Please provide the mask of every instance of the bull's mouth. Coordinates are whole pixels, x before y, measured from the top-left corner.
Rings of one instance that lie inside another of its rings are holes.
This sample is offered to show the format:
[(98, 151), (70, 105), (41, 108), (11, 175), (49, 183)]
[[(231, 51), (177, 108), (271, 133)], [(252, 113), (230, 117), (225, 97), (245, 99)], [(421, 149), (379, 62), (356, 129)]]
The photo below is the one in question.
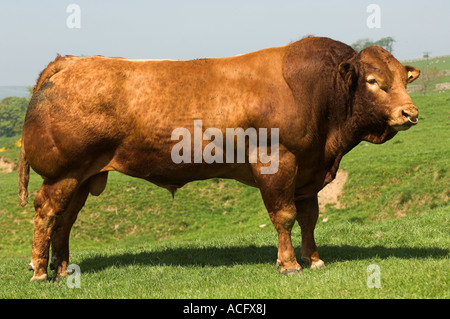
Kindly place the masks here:
[(417, 124), (419, 120), (417, 112), (411, 113), (413, 112), (403, 110), (402, 112), (401, 110), (401, 115), (396, 118), (389, 121), (389, 125), (394, 129), (397, 131), (402, 131), (407, 130), (411, 127)]
[(418, 123), (418, 118), (417, 118), (414, 120), (409, 117), (407, 117), (407, 120), (400, 124), (401, 123), (392, 124), (391, 127), (397, 131), (403, 131), (407, 130)]

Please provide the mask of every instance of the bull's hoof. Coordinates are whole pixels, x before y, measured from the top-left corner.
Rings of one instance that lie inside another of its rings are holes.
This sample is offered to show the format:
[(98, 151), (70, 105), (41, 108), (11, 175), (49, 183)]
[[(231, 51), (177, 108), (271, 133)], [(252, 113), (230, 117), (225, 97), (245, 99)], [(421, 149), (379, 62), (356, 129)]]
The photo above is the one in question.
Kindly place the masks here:
[[(32, 282), (35, 281), (43, 281), (47, 279), (47, 274), (45, 270), (43, 271), (36, 271), (34, 266), (32, 262), (28, 265), (28, 270), (30, 271), (34, 271), (33, 276), (30, 281)], [(38, 275), (37, 272), (44, 272), (40, 275)]]
[(38, 276), (35, 275), (32, 277), (30, 281), (32, 282), (37, 281), (45, 281), (47, 278), (47, 274), (43, 274)]
[(57, 279), (63, 278), (68, 276), (68, 275), (67, 271), (59, 271), (58, 273), (57, 271), (56, 278)]
[(284, 275), (290, 276), (293, 275), (302, 275), (302, 270), (301, 268), (297, 268), (295, 269), (281, 269), (280, 273)]
[(302, 270), (300, 265), (296, 264), (295, 268), (284, 268), (280, 260), (278, 259), (277, 258), (276, 267), (278, 269), (280, 269), (280, 273), (286, 275), (293, 275), (297, 274), (300, 275), (302, 274)]
[(313, 264), (309, 267), (312, 269), (323, 268), (325, 268), (325, 264), (322, 260), (318, 260), (318, 261), (311, 263)]
[(306, 266), (307, 267), (311, 269), (325, 268), (325, 263), (320, 259), (312, 261), (311, 260), (311, 259), (306, 257), (302, 257), (302, 261)]

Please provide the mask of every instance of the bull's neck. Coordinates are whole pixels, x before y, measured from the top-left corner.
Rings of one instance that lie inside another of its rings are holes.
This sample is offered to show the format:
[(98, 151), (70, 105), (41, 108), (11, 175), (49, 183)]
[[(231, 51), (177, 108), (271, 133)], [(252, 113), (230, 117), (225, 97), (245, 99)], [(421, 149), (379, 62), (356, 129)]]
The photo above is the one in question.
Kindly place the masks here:
[[(354, 117), (353, 110), (353, 99), (342, 95), (337, 95), (328, 99), (328, 104), (322, 106), (328, 109), (324, 113), (328, 115), (325, 120), (328, 128), (326, 135), (325, 153), (330, 159), (334, 158), (338, 158), (339, 160), (353, 148), (363, 140), (360, 131), (357, 119)], [(334, 91), (339, 93), (339, 90)]]
[(326, 133), (325, 144), (325, 162), (327, 163), (329, 171), (327, 178), (334, 178), (342, 157), (348, 153), (362, 141), (366, 141), (377, 144), (382, 143), (391, 138), (395, 133), (383, 126), (378, 126), (371, 123), (370, 118), (367, 118), (367, 114), (358, 113), (355, 109), (356, 105), (353, 104), (353, 100), (350, 100), (350, 104), (346, 104), (346, 108), (342, 107), (348, 102), (336, 96), (335, 102), (340, 103), (339, 106), (335, 105), (329, 105), (328, 113), (329, 115), (326, 120), (328, 129)]

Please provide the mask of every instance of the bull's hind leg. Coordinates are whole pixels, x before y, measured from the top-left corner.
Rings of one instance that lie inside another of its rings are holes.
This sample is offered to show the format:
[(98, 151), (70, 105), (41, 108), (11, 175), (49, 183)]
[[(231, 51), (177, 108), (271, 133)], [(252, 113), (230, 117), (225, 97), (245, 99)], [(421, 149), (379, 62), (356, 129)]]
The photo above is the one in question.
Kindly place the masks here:
[(296, 201), (297, 220), (301, 228), (302, 242), (301, 251), (302, 261), (306, 263), (310, 268), (319, 268), (325, 266), (324, 262), (320, 259), (318, 254), (316, 245), (314, 237), (314, 231), (318, 217), (319, 212), (317, 195), (314, 197), (302, 200)]
[(78, 184), (77, 180), (72, 178), (68, 178), (53, 182), (45, 181), (34, 201), (35, 210), (34, 227), (31, 261), (30, 265), (34, 272), (33, 276), (31, 280), (45, 280), (47, 277), (47, 269), (49, 257), (49, 251), (50, 241), (54, 233), (55, 225), (61, 225), (62, 214), (68, 206), (77, 188)]
[(296, 274), (301, 273), (301, 268), (297, 261), (291, 239), (291, 231), (296, 219), (296, 209), (294, 199), (295, 180), (297, 169), (294, 155), (286, 151), (280, 150), (279, 159), (279, 170), (273, 174), (260, 174), (261, 165), (253, 165), (253, 174), (261, 192), (264, 203), (269, 213), (270, 218), (278, 234), (278, 253), (277, 266), (281, 267), (280, 272), (287, 274)]
[(67, 268), (69, 264), (69, 240), (72, 227), (77, 218), (79, 212), (86, 202), (89, 192), (89, 183), (85, 181), (75, 193), (69, 204), (55, 226), (53, 234), (51, 238), (52, 255), (50, 269), (56, 270), (56, 277), (67, 276)]
[(78, 214), (84, 205), (90, 192), (93, 196), (99, 196), (106, 187), (108, 172), (102, 172), (91, 177), (80, 186), (74, 194), (68, 206), (58, 221), (51, 239), (52, 241), (52, 257), (50, 267), (51, 269), (56, 270), (56, 277), (62, 277), (67, 275), (67, 268), (69, 264), (69, 240), (72, 227), (77, 218)]

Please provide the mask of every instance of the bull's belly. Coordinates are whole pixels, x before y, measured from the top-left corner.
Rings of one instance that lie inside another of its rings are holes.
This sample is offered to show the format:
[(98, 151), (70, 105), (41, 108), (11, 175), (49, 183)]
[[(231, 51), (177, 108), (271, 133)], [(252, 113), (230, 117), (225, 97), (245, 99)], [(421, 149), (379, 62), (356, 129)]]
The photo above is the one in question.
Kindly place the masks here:
[(106, 170), (114, 170), (130, 176), (144, 179), (162, 187), (173, 189), (179, 188), (190, 182), (198, 180), (204, 180), (214, 178), (219, 178), (234, 179), (250, 186), (256, 186), (252, 173), (252, 169), (250, 163), (207, 163), (203, 161), (200, 163), (175, 163), (170, 155), (170, 150), (166, 149), (158, 149), (152, 148), (152, 150), (138, 149), (140, 150), (122, 147), (117, 150), (115, 156), (109, 164)]

